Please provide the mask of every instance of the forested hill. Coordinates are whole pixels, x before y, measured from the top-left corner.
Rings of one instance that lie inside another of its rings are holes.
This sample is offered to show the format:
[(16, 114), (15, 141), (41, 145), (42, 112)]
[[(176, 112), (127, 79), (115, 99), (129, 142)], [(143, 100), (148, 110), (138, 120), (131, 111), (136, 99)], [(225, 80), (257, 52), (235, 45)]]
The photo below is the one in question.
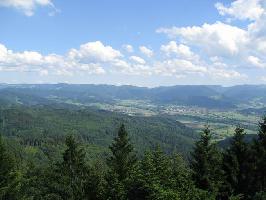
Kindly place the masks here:
[[(238, 110), (232, 109), (241, 104), (257, 105), (252, 109), (242, 109), (241, 112), (248, 113), (262, 112), (261, 108), (265, 104), (266, 96), (265, 86), (239, 86), (226, 88), (219, 86), (184, 86), (162, 87), (150, 89), (130, 86), (82, 85), (54, 84), (56, 85), (1, 85), (0, 90), (0, 200), (26, 200), (31, 199), (50, 200), (107, 200), (259, 200), (266, 200), (266, 178), (265, 173), (266, 159), (266, 116), (258, 125), (258, 136), (248, 134), (240, 125), (227, 130), (228, 134), (235, 134), (232, 138), (216, 143), (217, 139), (213, 137), (215, 132), (215, 127), (199, 126), (200, 118), (212, 110), (210, 117), (213, 121), (212, 125), (227, 127), (227, 121), (235, 123), (241, 121), (241, 116), (248, 121), (252, 115), (239, 115)], [(127, 114), (114, 110), (109, 111), (90, 104), (114, 105), (117, 109), (121, 104), (115, 102), (130, 100), (123, 108)], [(142, 109), (142, 104), (146, 106), (144, 114), (136, 112), (126, 112), (128, 108)], [(192, 121), (188, 121), (190, 112), (195, 115)], [(224, 114), (237, 117), (224, 118)], [(177, 106), (177, 114), (175, 106), (184, 104), (189, 106)], [(203, 129), (199, 135), (197, 127)], [(240, 98), (247, 90), (245, 98)], [(140, 100), (139, 104), (134, 104), (135, 100)], [(189, 128), (190, 123), (194, 124)], [(217, 112), (217, 108), (222, 110)], [(188, 112), (183, 111), (188, 108)]]
[(183, 85), (164, 87), (150, 88), (130, 86), (97, 85), (87, 84), (82, 85), (66, 84), (46, 84), (34, 85), (28, 84), (12, 85), (2, 84), (0, 87), (0, 99), (7, 100), (14, 100), (14, 96), (18, 102), (32, 104), (37, 103), (40, 101), (56, 100), (65, 101), (69, 101), (81, 104), (84, 104), (92, 102), (106, 102), (111, 103), (117, 100), (146, 100), (158, 104), (166, 104), (189, 105), (211, 108), (225, 108), (230, 109), (236, 107), (240, 104), (250, 104), (255, 102), (265, 104), (266, 102), (266, 85), (244, 85), (228, 87), (205, 85)]
[[(235, 127), (234, 135), (226, 149), (219, 149), (216, 143), (212, 141), (212, 133), (208, 126), (203, 129), (191, 152), (189, 161), (185, 161), (178, 153), (167, 154), (158, 146), (145, 151), (141, 157), (137, 155), (124, 124), (120, 126), (109, 145), (109, 154), (95, 162), (88, 162), (87, 158), (93, 155), (76, 140), (74, 135), (65, 136), (65, 143), (60, 145), (62, 149), (57, 159), (48, 155), (49, 160), (44, 160), (41, 164), (16, 155), (22, 155), (21, 151), (13, 152), (18, 147), (9, 143), (0, 136), (0, 200), (27, 200), (31, 199), (46, 200), (266, 200), (266, 176), (265, 172), (266, 160), (266, 116), (258, 124), (258, 136), (248, 143), (245, 140), (246, 133), (242, 127)], [(46, 155), (37, 155), (42, 158)], [(51, 146), (47, 150), (52, 150)], [(26, 120), (22, 121), (27, 124)]]
[(10, 139), (14, 139), (18, 143), (28, 150), (27, 153), (32, 157), (37, 157), (54, 149), (56, 151), (60, 149), (56, 148), (63, 143), (66, 135), (71, 134), (75, 135), (80, 141), (87, 145), (87, 151), (89, 151), (94, 155), (102, 155), (107, 152), (107, 149), (116, 132), (118, 127), (123, 123), (127, 126), (132, 140), (136, 148), (136, 151), (140, 153), (149, 148), (159, 145), (167, 152), (179, 151), (185, 153), (190, 150), (197, 135), (193, 130), (170, 118), (162, 116), (160, 117), (144, 117), (130, 116), (101, 110), (91, 109), (81, 109), (78, 107), (67, 107), (54, 105), (46, 106), (21, 106), (18, 105), (14, 106), (0, 108), (1, 131), (3, 135)]

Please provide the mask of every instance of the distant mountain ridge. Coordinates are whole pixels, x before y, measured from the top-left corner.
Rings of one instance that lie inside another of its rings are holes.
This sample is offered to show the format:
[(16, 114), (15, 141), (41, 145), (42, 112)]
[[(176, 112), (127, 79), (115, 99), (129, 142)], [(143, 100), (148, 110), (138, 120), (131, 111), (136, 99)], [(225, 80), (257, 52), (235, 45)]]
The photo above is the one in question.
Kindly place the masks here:
[[(38, 103), (40, 101), (47, 101), (47, 103), (54, 98), (58, 98), (68, 100), (72, 100), (80, 103), (95, 102), (106, 102), (111, 103), (117, 100), (144, 100), (159, 104), (171, 104), (212, 108), (229, 109), (237, 107), (238, 104), (248, 104), (255, 101), (262, 104), (266, 104), (266, 85), (242, 85), (227, 87), (216, 85), (188, 85), (166, 86), (151, 88), (132, 86), (126, 85), (122, 86), (106, 85), (80, 84), (14, 84), (16, 85), (8, 84), (0, 84), (0, 100), (4, 100), (8, 101), (15, 100), (21, 103)], [(26, 102), (30, 100), (32, 102)]]

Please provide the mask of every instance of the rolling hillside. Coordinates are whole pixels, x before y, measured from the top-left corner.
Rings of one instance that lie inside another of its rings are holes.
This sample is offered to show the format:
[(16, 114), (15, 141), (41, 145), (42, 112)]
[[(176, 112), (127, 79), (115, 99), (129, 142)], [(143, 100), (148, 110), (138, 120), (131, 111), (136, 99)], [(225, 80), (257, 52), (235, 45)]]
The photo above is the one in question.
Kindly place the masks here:
[(82, 142), (88, 145), (88, 150), (92, 151), (93, 155), (103, 155), (107, 152), (107, 148), (116, 134), (119, 126), (124, 123), (128, 130), (132, 141), (134, 144), (138, 153), (143, 153), (146, 149), (160, 145), (165, 151), (170, 152), (177, 150), (185, 154), (190, 150), (197, 136), (195, 132), (181, 123), (166, 117), (134, 117), (101, 110), (87, 109), (81, 109), (77, 107), (59, 107), (54, 104), (49, 106), (33, 106), (29, 107), (23, 106), (11, 106), (0, 109), (1, 130), (2, 134), (8, 138), (13, 139), (24, 147), (30, 147), (41, 153), (45, 153), (46, 149), (55, 149), (64, 143), (66, 135), (72, 134)]
[(95, 102), (99, 103), (113, 103), (119, 100), (140, 100), (149, 101), (156, 104), (172, 104), (179, 105), (196, 106), (208, 108), (225, 109), (230, 109), (238, 107), (239, 104), (254, 105), (254, 104), (259, 105), (266, 103), (266, 85), (245, 85), (229, 87), (215, 86), (195, 86), (191, 85), (151, 88), (128, 86), (98, 85), (91, 85), (51, 84), (33, 85), (27, 84), (29, 85), (1, 85), (0, 90), (0, 98), (10, 101), (15, 100), (22, 103), (29, 104), (35, 104), (40, 101), (51, 100), (69, 101), (82, 104)]

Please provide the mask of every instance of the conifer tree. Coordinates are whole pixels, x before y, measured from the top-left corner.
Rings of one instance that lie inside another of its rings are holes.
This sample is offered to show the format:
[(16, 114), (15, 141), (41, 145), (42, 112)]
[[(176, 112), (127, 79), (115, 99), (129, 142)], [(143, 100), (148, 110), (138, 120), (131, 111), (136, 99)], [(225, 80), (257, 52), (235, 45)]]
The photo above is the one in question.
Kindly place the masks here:
[(253, 192), (255, 192), (266, 191), (266, 175), (265, 171), (266, 167), (266, 115), (259, 124), (259, 128), (258, 137), (254, 142), (253, 146), (254, 170), (254, 175), (253, 188)]
[(85, 184), (88, 179), (88, 169), (85, 160), (85, 155), (84, 151), (78, 144), (75, 140), (73, 136), (67, 136), (65, 140), (66, 149), (63, 153), (63, 161), (61, 162), (52, 163), (48, 166), (40, 169), (36, 168), (29, 171), (29, 178), (30, 182), (27, 183), (26, 187), (30, 189), (34, 199), (52, 199), (75, 200), (81, 200), (90, 199), (90, 196), (87, 195)]
[(212, 193), (217, 193), (220, 189), (221, 185), (223, 181), (223, 173), (221, 169), (221, 157), (218, 151), (216, 146), (211, 140), (211, 135), (210, 130), (208, 126), (206, 126), (201, 135), (201, 136), (200, 140), (196, 142), (192, 156), (191, 163), (190, 163), (192, 171), (192, 179), (193, 179), (195, 183), (197, 188), (208, 191)]
[(63, 154), (63, 162), (52, 163), (47, 166), (43, 167), (37, 167), (31, 166), (25, 175), (27, 180), (25, 180), (23, 185), (24, 191), (24, 195), (23, 193), (25, 199), (35, 199), (46, 200), (50, 199), (71, 200), (102, 200), (106, 199), (104, 195), (104, 184), (103, 177), (101, 168), (96, 169), (93, 167), (88, 167), (85, 161), (85, 155), (84, 151), (78, 144), (75, 140), (73, 136), (67, 136), (65, 144), (66, 144), (66, 149)]
[(76, 199), (83, 199), (85, 193), (84, 188), (87, 176), (88, 169), (87, 168), (85, 161), (85, 154), (83, 149), (79, 147), (73, 136), (67, 136), (66, 140), (66, 144), (67, 148), (63, 154), (63, 158), (62, 167), (63, 176), (65, 176), (65, 180), (70, 187), (73, 195), (71, 198)]
[(231, 191), (233, 195), (241, 194), (245, 194), (248, 192), (249, 180), (250, 167), (249, 160), (249, 151), (248, 144), (244, 141), (245, 133), (243, 128), (239, 127), (235, 128), (235, 133), (229, 148), (225, 151), (223, 159), (223, 168), (226, 175), (226, 181), (228, 185), (227, 189), (226, 187), (227, 192)]
[(119, 129), (117, 137), (115, 137), (114, 141), (110, 147), (111, 153), (112, 153), (110, 157), (107, 161), (107, 164), (110, 169), (106, 177), (108, 188), (107, 187), (108, 199), (119, 200), (127, 199), (128, 192), (130, 187), (130, 183), (132, 178), (132, 175), (136, 166), (136, 156), (134, 152), (133, 147), (131, 143), (124, 125), (123, 123)]
[(128, 178), (129, 178), (130, 174), (134, 168), (135, 165), (137, 160), (136, 161), (136, 156), (133, 150), (133, 146), (130, 142), (127, 131), (126, 130), (124, 125), (122, 124), (120, 128), (119, 127), (118, 135), (114, 140), (114, 141), (110, 147), (110, 149), (112, 153), (111, 157), (108, 160), (108, 165), (112, 172), (116, 173), (117, 175), (118, 180), (123, 182), (124, 181)]

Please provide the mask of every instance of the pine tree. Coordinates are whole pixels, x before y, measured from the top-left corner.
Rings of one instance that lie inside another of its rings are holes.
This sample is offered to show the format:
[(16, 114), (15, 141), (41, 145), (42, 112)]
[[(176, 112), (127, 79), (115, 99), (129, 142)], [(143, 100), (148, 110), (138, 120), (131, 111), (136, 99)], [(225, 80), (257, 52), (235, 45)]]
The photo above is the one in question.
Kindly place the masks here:
[(88, 167), (85, 161), (85, 155), (84, 151), (78, 144), (75, 140), (73, 136), (67, 136), (65, 144), (66, 144), (66, 149), (63, 154), (63, 161), (61, 162), (51, 163), (47, 166), (31, 166), (25, 175), (26, 179), (23, 184), (24, 194), (23, 194), (25, 199), (36, 199), (45, 200), (49, 199), (72, 200), (104, 200), (104, 183), (103, 179), (102, 170), (93, 168), (94, 167)]
[(112, 153), (110, 157), (107, 161), (107, 164), (110, 169), (106, 177), (108, 185), (107, 192), (110, 199), (122, 200), (127, 198), (128, 188), (130, 188), (130, 181), (132, 178), (133, 171), (136, 166), (136, 156), (134, 152), (132, 144), (131, 144), (126, 130), (123, 123), (119, 129), (118, 134), (114, 141), (110, 147), (111, 153)]
[(254, 170), (254, 180), (252, 186), (253, 184), (253, 192), (256, 193), (254, 192), (266, 191), (266, 175), (265, 171), (266, 167), (266, 115), (259, 124), (259, 130), (258, 137), (254, 142), (253, 146)]
[(122, 182), (128, 178), (129, 178), (130, 174), (134, 168), (135, 165), (137, 160), (136, 161), (136, 156), (133, 150), (133, 147), (129, 140), (127, 131), (126, 130), (124, 125), (121, 125), (118, 132), (118, 136), (115, 138), (113, 143), (110, 147), (110, 149), (112, 153), (111, 157), (108, 160), (108, 165), (111, 170), (115, 173), (117, 174), (117, 176), (118, 180)]
[(208, 191), (212, 193), (215, 193), (219, 191), (223, 180), (223, 173), (221, 169), (221, 157), (217, 149), (215, 144), (211, 142), (211, 135), (210, 130), (208, 126), (206, 126), (206, 127), (201, 135), (201, 136), (200, 140), (196, 142), (192, 156), (191, 163), (190, 163), (192, 171), (192, 178), (196, 184), (197, 188)]
[(65, 176), (66, 180), (70, 187), (72, 192), (73, 197), (72, 195), (71, 199), (83, 199), (85, 193), (84, 188), (87, 176), (88, 169), (87, 168), (85, 161), (85, 154), (83, 149), (79, 147), (75, 140), (73, 136), (67, 136), (66, 140), (66, 144), (67, 148), (63, 154), (63, 158), (62, 167), (63, 176)]
[(227, 189), (226, 187), (227, 192), (231, 190), (231, 194), (235, 195), (240, 194), (246, 194), (248, 191), (249, 182), (249, 178), (248, 176), (250, 172), (249, 155), (249, 151), (248, 144), (244, 141), (245, 133), (243, 128), (239, 127), (235, 128), (235, 133), (230, 146), (226, 151), (224, 154), (223, 161), (223, 168), (225, 172), (226, 176), (226, 181), (228, 185)]
[[(85, 184), (88, 178), (88, 169), (85, 160), (85, 155), (84, 151), (78, 144), (75, 140), (73, 136), (67, 136), (65, 140), (66, 150), (62, 153), (63, 161), (61, 162), (52, 163), (46, 167), (38, 169), (39, 167), (29, 169), (28, 174), (28, 180), (24, 188), (31, 192), (32, 196), (36, 199), (52, 199), (75, 200), (81, 200), (90, 199), (85, 190), (86, 189)], [(25, 197), (31, 198), (27, 196), (27, 192)]]

